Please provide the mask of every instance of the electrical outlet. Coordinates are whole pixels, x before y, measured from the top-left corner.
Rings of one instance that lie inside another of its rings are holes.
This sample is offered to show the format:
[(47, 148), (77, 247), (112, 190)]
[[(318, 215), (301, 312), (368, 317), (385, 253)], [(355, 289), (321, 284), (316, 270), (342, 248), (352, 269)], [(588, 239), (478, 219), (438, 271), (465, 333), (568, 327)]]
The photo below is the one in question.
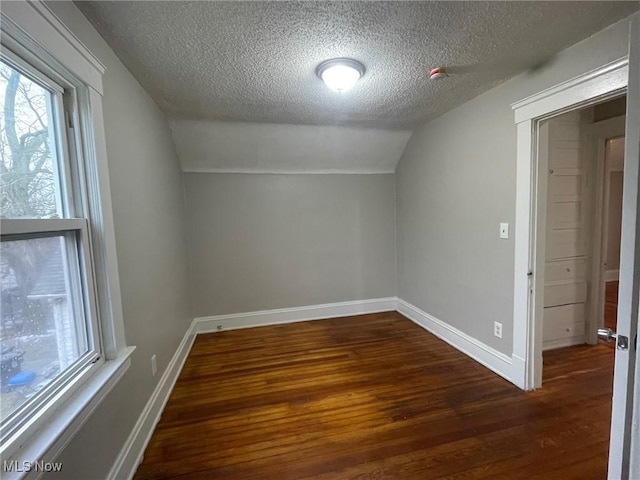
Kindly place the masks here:
[(502, 324), (498, 322), (494, 322), (494, 336), (499, 337), (497, 338), (502, 338)]
[(157, 365), (156, 360), (156, 356), (154, 353), (151, 358), (151, 365), (152, 375), (155, 376), (157, 372)]

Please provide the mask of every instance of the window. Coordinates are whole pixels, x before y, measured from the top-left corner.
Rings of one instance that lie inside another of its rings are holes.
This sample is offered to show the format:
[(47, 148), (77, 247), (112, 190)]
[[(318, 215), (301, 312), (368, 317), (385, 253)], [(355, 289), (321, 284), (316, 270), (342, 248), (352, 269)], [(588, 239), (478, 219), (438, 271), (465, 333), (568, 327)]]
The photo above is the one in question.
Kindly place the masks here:
[(3, 442), (41, 412), (54, 397), (71, 383), (91, 374), (103, 362), (89, 224), (88, 199), (81, 152), (77, 147), (81, 140), (74, 126), (77, 107), (76, 89), (54, 71), (46, 72), (39, 70), (4, 48), (0, 60), (0, 291), (2, 307), (0, 313), (0, 438)]
[(127, 371), (134, 348), (126, 346), (115, 246), (102, 107), (104, 66), (42, 1), (34, 0), (27, 2), (3, 2), (0, 14), (0, 391), (0, 477), (10, 479), (24, 478), (26, 472), (7, 470), (7, 466), (53, 460)]
[(3, 2), (0, 14), (0, 393), (0, 455), (3, 478), (16, 479), (29, 475), (25, 471), (7, 470), (8, 466), (54, 459), (127, 371), (134, 348), (126, 345), (116, 255), (102, 107), (104, 66), (41, 0), (34, 0), (27, 2)]

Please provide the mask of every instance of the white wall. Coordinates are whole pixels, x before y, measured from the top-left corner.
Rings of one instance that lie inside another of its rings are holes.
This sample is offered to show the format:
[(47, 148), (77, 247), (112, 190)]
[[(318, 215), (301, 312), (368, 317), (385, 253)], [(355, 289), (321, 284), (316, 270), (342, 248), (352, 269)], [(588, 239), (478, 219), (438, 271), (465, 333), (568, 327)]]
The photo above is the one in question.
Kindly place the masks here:
[(195, 317), (395, 296), (395, 232), (394, 175), (273, 175), (251, 174), (192, 174), (185, 174), (191, 271), (192, 299)]
[[(468, 102), (420, 128), (414, 132), (396, 170), (398, 270), (398, 296), (507, 355), (512, 353), (513, 317), (513, 277), (514, 249), (513, 236), (508, 240), (498, 239), (499, 222), (509, 222), (513, 234), (515, 215), (516, 131), (511, 103), (620, 58), (627, 53), (628, 20), (624, 20), (563, 51), (544, 66), (516, 77)], [(503, 339), (493, 337), (493, 321), (503, 323)]]
[[(49, 6), (76, 35), (106, 66), (104, 81), (104, 116), (113, 204), (118, 262), (127, 342), (137, 347), (132, 357), (132, 364), (126, 375), (97, 409), (59, 458), (65, 465), (60, 475), (47, 475), (46, 478), (75, 479), (102, 479), (106, 476), (190, 323), (188, 292), (188, 268), (183, 190), (179, 165), (166, 119), (156, 105), (75, 6), (70, 2), (50, 2)], [(153, 353), (157, 355), (158, 375), (152, 377), (150, 358)]]

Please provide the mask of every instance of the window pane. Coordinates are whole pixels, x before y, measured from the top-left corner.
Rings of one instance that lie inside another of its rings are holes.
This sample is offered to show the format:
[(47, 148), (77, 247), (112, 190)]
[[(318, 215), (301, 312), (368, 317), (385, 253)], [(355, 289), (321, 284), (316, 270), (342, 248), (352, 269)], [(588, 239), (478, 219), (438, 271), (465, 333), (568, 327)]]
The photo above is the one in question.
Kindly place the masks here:
[(4, 420), (36, 393), (63, 372), (88, 350), (87, 333), (82, 311), (73, 305), (82, 305), (82, 299), (77, 296), (74, 286), (78, 284), (77, 266), (69, 268), (78, 263), (73, 258), (73, 246), (69, 250), (67, 245), (73, 245), (73, 238), (61, 235), (49, 237), (14, 240), (3, 240), (0, 245), (1, 306), (0, 325), (0, 420)]
[(52, 93), (3, 62), (0, 63), (0, 216), (6, 218), (49, 218), (62, 215), (60, 187), (57, 167), (55, 141), (52, 116)]

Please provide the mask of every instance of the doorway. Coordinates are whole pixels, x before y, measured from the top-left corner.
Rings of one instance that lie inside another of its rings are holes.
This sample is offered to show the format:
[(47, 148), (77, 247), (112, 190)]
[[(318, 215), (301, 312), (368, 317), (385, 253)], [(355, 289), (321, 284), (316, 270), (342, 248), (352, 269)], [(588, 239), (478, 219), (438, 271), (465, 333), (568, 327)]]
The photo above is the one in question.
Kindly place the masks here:
[(538, 257), (536, 285), (543, 287), (536, 293), (540, 307), (536, 313), (542, 321), (543, 352), (571, 346), (597, 343), (597, 330), (606, 326), (615, 332), (622, 209), (622, 192), (626, 96), (622, 96), (595, 105), (573, 110), (540, 122), (538, 129), (538, 224), (535, 248)]
[(542, 178), (538, 162), (538, 135), (541, 122), (577, 108), (589, 106), (627, 94), (627, 103), (622, 225), (620, 260), (618, 309), (608, 472), (608, 478), (634, 478), (640, 476), (640, 431), (639, 426), (640, 410), (637, 387), (640, 357), (637, 353), (637, 334), (640, 327), (639, 305), (640, 289), (640, 140), (640, 17), (632, 20), (630, 27), (629, 56), (526, 98), (513, 104), (517, 143), (516, 158), (516, 209), (514, 275), (514, 317), (512, 367), (512, 380), (523, 389), (530, 390), (540, 387), (542, 382), (542, 330), (541, 311), (543, 307), (544, 276), (538, 275), (546, 260), (539, 255), (536, 248), (540, 227), (541, 197), (538, 193), (538, 181)]
[[(517, 139), (515, 251), (514, 266), (514, 317), (512, 367), (512, 382), (526, 390), (542, 387), (542, 355), (543, 341), (542, 314), (544, 295), (544, 275), (537, 275), (544, 270), (545, 258), (537, 252), (536, 246), (542, 236), (546, 208), (541, 205), (546, 196), (539, 194), (540, 184), (547, 176), (539, 174), (547, 169), (538, 163), (538, 147), (539, 127), (544, 121), (574, 110), (595, 105), (624, 95), (627, 90), (629, 71), (627, 59), (623, 59), (522, 100), (513, 105)], [(621, 278), (625, 270), (621, 268)]]

